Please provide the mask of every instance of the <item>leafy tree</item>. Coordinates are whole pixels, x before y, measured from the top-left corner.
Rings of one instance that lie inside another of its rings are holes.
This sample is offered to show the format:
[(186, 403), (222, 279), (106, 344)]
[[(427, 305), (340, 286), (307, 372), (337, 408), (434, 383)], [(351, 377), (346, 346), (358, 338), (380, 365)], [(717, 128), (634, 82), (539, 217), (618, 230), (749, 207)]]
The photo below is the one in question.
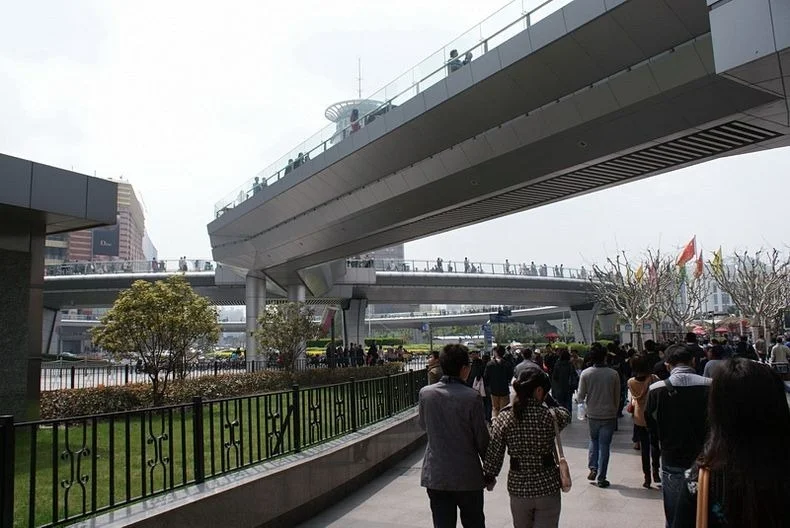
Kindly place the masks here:
[(216, 343), (220, 334), (216, 310), (205, 297), (196, 294), (184, 277), (177, 275), (153, 283), (141, 280), (135, 281), (130, 288), (121, 293), (110, 310), (101, 319), (101, 325), (91, 331), (93, 342), (114, 354), (128, 356), (140, 360), (144, 371), (151, 380), (154, 405), (160, 405), (169, 380), (179, 367), (184, 368), (191, 348), (197, 343)]
[(283, 366), (286, 370), (293, 371), (305, 356), (305, 342), (317, 338), (320, 331), (320, 324), (314, 320), (314, 312), (307, 304), (299, 302), (290, 302), (276, 305), (268, 305), (258, 319), (259, 328), (256, 332), (256, 337), (261, 351), (268, 354), (278, 353)]

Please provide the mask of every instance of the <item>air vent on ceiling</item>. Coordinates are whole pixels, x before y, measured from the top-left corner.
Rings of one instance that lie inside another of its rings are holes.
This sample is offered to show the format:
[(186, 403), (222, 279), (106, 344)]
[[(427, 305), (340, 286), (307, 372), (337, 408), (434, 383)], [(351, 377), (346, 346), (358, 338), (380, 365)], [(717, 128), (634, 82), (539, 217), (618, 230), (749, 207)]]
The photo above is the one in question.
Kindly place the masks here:
[(427, 226), (436, 231), (529, 208), (593, 190), (600, 187), (621, 183), (656, 172), (665, 171), (673, 167), (701, 160), (777, 137), (779, 133), (738, 121), (734, 121), (720, 125), (571, 172), (530, 184), (518, 189), (424, 219), (419, 221), (423, 230)]

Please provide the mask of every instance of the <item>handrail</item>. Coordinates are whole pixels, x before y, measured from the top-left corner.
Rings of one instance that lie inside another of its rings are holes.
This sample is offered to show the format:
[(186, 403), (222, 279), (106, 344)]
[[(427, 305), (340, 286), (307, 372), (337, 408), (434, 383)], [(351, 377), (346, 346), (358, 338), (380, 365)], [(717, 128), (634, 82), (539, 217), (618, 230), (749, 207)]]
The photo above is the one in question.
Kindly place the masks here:
[[(281, 157), (215, 204), (214, 213), (217, 218), (226, 211), (237, 206), (251, 197), (264, 187), (281, 179), (309, 160), (311, 156), (325, 152), (339, 141), (343, 140), (398, 105), (402, 104), (418, 94), (522, 31), (568, 4), (572, 0), (513, 0), (438, 50), (367, 98), (368, 101), (382, 101), (372, 110), (359, 116), (358, 120), (340, 129), (334, 124), (328, 125)], [(487, 36), (483, 36), (484, 26), (490, 23), (499, 27), (494, 30), (486, 31)], [(502, 26), (495, 20), (505, 13), (509, 21)], [(447, 50), (460, 51), (456, 57), (450, 58)], [(427, 66), (428, 74), (421, 73), (421, 68)], [(526, 5), (537, 3), (530, 9)], [(461, 61), (469, 53), (469, 59)], [(518, 31), (510, 33), (515, 26)], [(509, 16), (515, 16), (518, 11), (518, 16), (514, 19)]]
[[(511, 263), (507, 260), (497, 263), (474, 261), (454, 261), (417, 259), (365, 258), (346, 259), (346, 268), (373, 268), (378, 272), (450, 273), (461, 274), (527, 276), (587, 280), (591, 273), (583, 266), (576, 268), (566, 268), (563, 264), (551, 266), (524, 261)], [(45, 276), (58, 276), (138, 273), (213, 272), (220, 264), (208, 259), (181, 259), (141, 261), (91, 261), (69, 262), (45, 266)]]
[(406, 272), (421, 273), (435, 273), (469, 275), (494, 275), (525, 276), (587, 280), (590, 276), (590, 271), (583, 266), (579, 268), (568, 268), (561, 264), (552, 266), (544, 264), (537, 265), (533, 262), (512, 262), (507, 261), (496, 263), (488, 263), (470, 260), (458, 261), (407, 259), (375, 258), (356, 258), (347, 260), (347, 268), (373, 268), (377, 272), (402, 273)]
[[(453, 261), (417, 259), (389, 259), (353, 258), (346, 260), (347, 268), (373, 268), (378, 272), (403, 273), (401, 272), (489, 275), (525, 276), (587, 280), (590, 272), (583, 265), (579, 268), (566, 268), (563, 264), (551, 266), (544, 264), (537, 265), (532, 261), (529, 265), (524, 261), (511, 263), (507, 260), (497, 263), (474, 261)], [(159, 260), (154, 259), (150, 261), (92, 261), (70, 262), (45, 266), (45, 276), (77, 276), (107, 274), (144, 273), (213, 272), (221, 264), (205, 259), (181, 259)]]
[(180, 258), (163, 260), (157, 259), (139, 261), (125, 260), (102, 260), (67, 262), (56, 264), (45, 265), (44, 272), (45, 276), (61, 275), (74, 275), (130, 273), (187, 272), (213, 272), (219, 264), (212, 260), (202, 258), (194, 259)]

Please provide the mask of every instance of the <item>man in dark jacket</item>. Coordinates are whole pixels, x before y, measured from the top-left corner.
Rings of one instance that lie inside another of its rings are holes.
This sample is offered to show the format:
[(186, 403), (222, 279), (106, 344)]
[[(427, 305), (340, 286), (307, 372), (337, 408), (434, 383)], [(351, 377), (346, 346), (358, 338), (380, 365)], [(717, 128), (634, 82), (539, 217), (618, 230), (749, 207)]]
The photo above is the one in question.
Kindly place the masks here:
[(419, 394), (419, 424), (426, 432), (428, 442), (422, 467), (421, 485), (427, 489), (435, 528), (455, 528), (459, 509), (462, 525), (466, 528), (484, 528), (483, 489), (487, 485), (482, 470), (482, 461), (489, 443), (489, 435), (484, 418), (483, 405), (478, 393), (466, 385), (465, 380), (469, 375), (470, 365), (468, 351), (463, 345), (453, 344), (444, 347), (439, 359), (444, 375), (439, 382), (422, 388)]
[(694, 367), (698, 375), (702, 375), (703, 369), (704, 368), (703, 359), (705, 359), (705, 353), (703, 348), (698, 343), (697, 335), (692, 332), (686, 333), (686, 346), (691, 353), (694, 360)]
[(511, 363), (504, 359), (506, 350), (504, 346), (498, 345), (494, 351), (494, 357), (485, 368), (484, 375), (485, 385), (490, 388), (492, 405), (492, 419), (496, 417), (501, 409), (510, 403), (510, 385), (513, 377), (514, 369)]
[(542, 370), (540, 366), (532, 360), (533, 352), (530, 348), (526, 348), (521, 351), (522, 361), (515, 366), (514, 371), (514, 377), (517, 378), (520, 376), (521, 372), (527, 369), (531, 369)]
[(660, 362), (660, 356), (657, 349), (656, 343), (653, 340), (649, 339), (644, 342), (645, 359), (646, 363), (652, 367)]
[(470, 372), (466, 382), (468, 386), (472, 387), (476, 379), (483, 377), (485, 366), (480, 358), (480, 354), (478, 350), (470, 350), (469, 353), (471, 363), (470, 368)]
[(682, 488), (685, 484), (685, 470), (691, 467), (702, 449), (707, 432), (707, 409), (708, 391), (711, 380), (695, 373), (693, 352), (687, 345), (672, 345), (666, 349), (665, 360), (671, 370), (669, 378), (650, 385), (646, 415), (646, 419), (651, 435), (656, 435), (661, 448), (661, 474), (662, 490), (667, 528), (671, 528), (677, 504)]

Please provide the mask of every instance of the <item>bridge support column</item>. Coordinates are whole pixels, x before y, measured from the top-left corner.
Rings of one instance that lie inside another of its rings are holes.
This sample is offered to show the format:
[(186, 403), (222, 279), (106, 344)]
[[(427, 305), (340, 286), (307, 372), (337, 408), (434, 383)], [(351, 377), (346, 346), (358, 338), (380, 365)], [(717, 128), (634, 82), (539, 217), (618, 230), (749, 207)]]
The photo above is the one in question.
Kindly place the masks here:
[(303, 285), (289, 285), (287, 291), (288, 296), (288, 300), (294, 302), (305, 302), (306, 298), (306, 287)]
[(0, 290), (3, 300), (0, 304), (0, 415), (13, 415), (17, 421), (37, 419), (39, 414), (40, 378), (43, 326), (43, 292), (45, 228), (43, 218), (31, 220), (28, 226), (17, 229), (12, 222), (4, 221), (0, 228)]
[(58, 355), (60, 351), (60, 331), (62, 316), (61, 310), (50, 308), (43, 308), (42, 339), (42, 355)]
[(367, 329), (365, 319), (368, 304), (367, 299), (348, 299), (342, 303), (343, 315), (343, 326), (344, 344), (357, 343), (364, 347), (364, 341), (367, 337)]
[(249, 272), (246, 277), (245, 284), (246, 324), (246, 351), (245, 356), (248, 370), (252, 370), (254, 362), (264, 359), (259, 354), (257, 341), (255, 337), (255, 332), (258, 327), (258, 318), (265, 309), (266, 303), (266, 280), (264, 275), (256, 272)]
[(591, 303), (586, 305), (574, 306), (571, 307), (571, 321), (573, 329), (575, 342), (590, 344), (595, 340), (595, 327), (596, 317), (598, 309), (598, 305)]
[[(299, 284), (294, 285), (289, 285), (287, 288), (288, 301), (295, 302), (305, 302), (306, 298), (306, 286)], [(300, 343), (299, 352), (295, 360), (295, 367), (298, 371), (307, 368), (306, 342)]]
[(608, 314), (601, 314), (598, 319), (600, 324), (601, 331), (601, 335), (612, 336), (617, 334), (617, 321), (618, 319), (617, 314), (610, 313)]

